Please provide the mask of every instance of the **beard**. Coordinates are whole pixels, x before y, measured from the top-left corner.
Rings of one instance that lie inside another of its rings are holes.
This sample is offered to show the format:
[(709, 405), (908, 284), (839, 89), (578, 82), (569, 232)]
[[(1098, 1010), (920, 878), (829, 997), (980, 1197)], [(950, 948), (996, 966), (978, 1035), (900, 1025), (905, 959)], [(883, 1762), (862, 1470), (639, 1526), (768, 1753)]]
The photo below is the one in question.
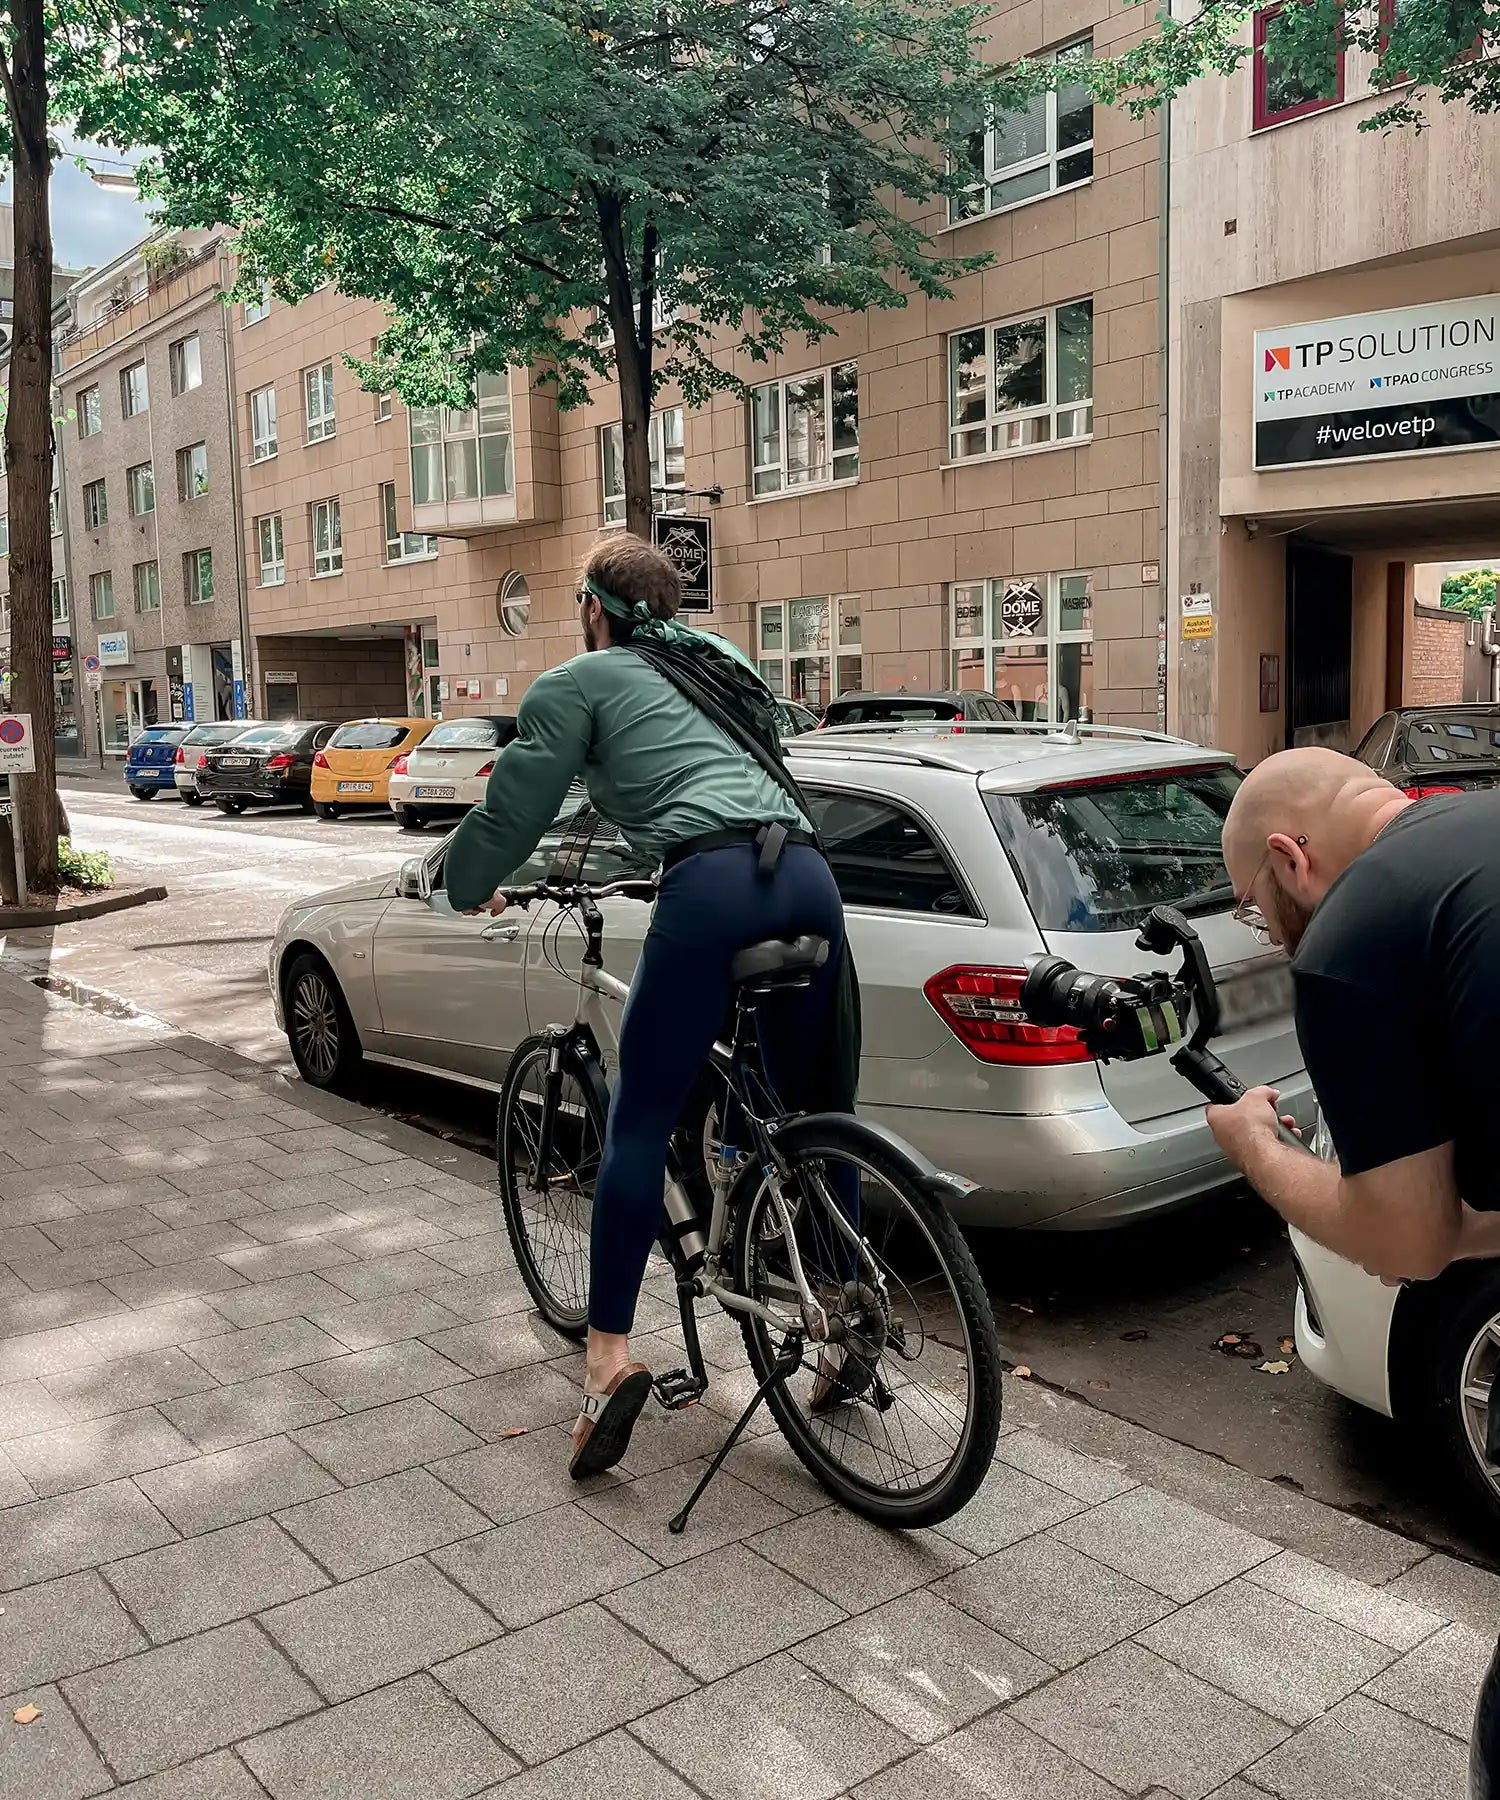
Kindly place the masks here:
[(1273, 889), (1272, 908), (1274, 916), (1271, 921), (1279, 942), (1290, 953), (1294, 953), (1301, 941), (1313, 917), (1313, 910), (1291, 896), (1278, 886)]

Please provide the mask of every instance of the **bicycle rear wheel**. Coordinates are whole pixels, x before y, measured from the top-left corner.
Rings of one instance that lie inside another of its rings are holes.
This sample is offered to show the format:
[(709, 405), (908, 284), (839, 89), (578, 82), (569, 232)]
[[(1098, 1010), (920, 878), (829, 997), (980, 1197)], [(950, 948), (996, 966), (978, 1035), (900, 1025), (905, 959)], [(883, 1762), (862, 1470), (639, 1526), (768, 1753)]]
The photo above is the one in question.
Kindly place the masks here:
[(548, 1072), (556, 1046), (551, 1038), (536, 1036), (524, 1040), (512, 1057), (502, 1089), (497, 1119), (496, 1154), (505, 1222), (523, 1281), (544, 1319), (558, 1331), (578, 1339), (586, 1335), (589, 1282), (589, 1252), (594, 1189), (604, 1142), (607, 1107), (599, 1072), (568, 1045), (561, 1048), (555, 1095), (549, 1098)]
[[(840, 1351), (807, 1342), (799, 1369), (767, 1397), (774, 1417), (798, 1457), (837, 1500), (873, 1519), (900, 1528), (930, 1525), (950, 1517), (970, 1499), (988, 1472), (1001, 1422), (1000, 1358), (990, 1306), (971, 1253), (950, 1217), (883, 1142), (852, 1137), (838, 1144), (806, 1139), (789, 1153), (790, 1173), (783, 1185), (790, 1229), (808, 1283), (829, 1317)], [(744, 1171), (731, 1195), (736, 1286), (740, 1292), (795, 1317), (798, 1311), (788, 1232), (759, 1166)], [(747, 1351), (758, 1379), (767, 1378), (783, 1340), (779, 1331), (758, 1318), (741, 1316)], [(852, 1195), (858, 1182), (859, 1242), (852, 1242), (837, 1195)]]

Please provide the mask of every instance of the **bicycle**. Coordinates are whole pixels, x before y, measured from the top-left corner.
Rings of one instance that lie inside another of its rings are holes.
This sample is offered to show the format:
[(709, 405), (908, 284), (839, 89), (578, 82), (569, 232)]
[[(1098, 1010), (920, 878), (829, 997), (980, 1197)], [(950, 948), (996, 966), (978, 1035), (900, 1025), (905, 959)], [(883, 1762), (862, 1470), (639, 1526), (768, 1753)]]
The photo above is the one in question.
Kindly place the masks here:
[[(710, 1064), (724, 1097), (708, 1183), (712, 1204), (705, 1219), (687, 1191), (685, 1159), (704, 1155), (702, 1143), (675, 1140), (669, 1156), (661, 1248), (674, 1273), (688, 1366), (655, 1376), (656, 1397), (668, 1411), (695, 1404), (710, 1385), (697, 1327), (696, 1302), (709, 1298), (738, 1320), (758, 1388), (670, 1528), (676, 1533), (764, 1400), (797, 1457), (837, 1500), (880, 1523), (911, 1528), (941, 1522), (967, 1504), (990, 1467), (1001, 1419), (1000, 1357), (991, 1310), (973, 1258), (943, 1201), (974, 1186), (937, 1168), (893, 1133), (848, 1114), (787, 1114), (766, 1081), (756, 1027), (757, 1008), (783, 990), (806, 986), (829, 955), (826, 940), (806, 937), (749, 946), (732, 963), (733, 1028), (711, 1051)], [(495, 1139), (504, 1215), (523, 1281), (545, 1320), (574, 1339), (586, 1334), (590, 1218), (608, 1105), (603, 1051), (617, 1051), (613, 1021), (602, 1002), (625, 1002), (629, 988), (603, 968), (603, 898), (655, 899), (655, 880), (625, 879), (599, 886), (551, 879), (500, 890), (517, 907), (550, 900), (581, 923), (585, 942), (574, 1021), (548, 1027), (517, 1046), (502, 1088)]]

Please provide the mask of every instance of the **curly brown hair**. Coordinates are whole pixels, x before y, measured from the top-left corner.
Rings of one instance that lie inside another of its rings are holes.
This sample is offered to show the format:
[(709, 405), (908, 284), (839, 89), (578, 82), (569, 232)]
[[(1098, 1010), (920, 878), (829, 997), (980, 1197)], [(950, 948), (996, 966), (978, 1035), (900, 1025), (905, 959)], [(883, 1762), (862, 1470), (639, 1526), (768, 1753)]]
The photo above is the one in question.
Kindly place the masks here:
[(675, 618), (681, 603), (681, 579), (675, 567), (662, 553), (636, 535), (616, 531), (599, 540), (589, 552), (580, 576), (620, 599), (632, 603), (644, 602), (654, 617), (663, 621)]

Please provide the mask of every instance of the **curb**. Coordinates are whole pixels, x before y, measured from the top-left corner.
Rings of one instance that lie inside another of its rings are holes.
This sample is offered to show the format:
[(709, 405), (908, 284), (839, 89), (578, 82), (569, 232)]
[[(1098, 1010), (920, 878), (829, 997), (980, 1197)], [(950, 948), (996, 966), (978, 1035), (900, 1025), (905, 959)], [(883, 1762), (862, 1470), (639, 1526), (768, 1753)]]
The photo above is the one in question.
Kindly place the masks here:
[(161, 886), (152, 886), (54, 908), (36, 907), (0, 907), (0, 929), (31, 929), (87, 920), (163, 900), (168, 897), (168, 890)]

